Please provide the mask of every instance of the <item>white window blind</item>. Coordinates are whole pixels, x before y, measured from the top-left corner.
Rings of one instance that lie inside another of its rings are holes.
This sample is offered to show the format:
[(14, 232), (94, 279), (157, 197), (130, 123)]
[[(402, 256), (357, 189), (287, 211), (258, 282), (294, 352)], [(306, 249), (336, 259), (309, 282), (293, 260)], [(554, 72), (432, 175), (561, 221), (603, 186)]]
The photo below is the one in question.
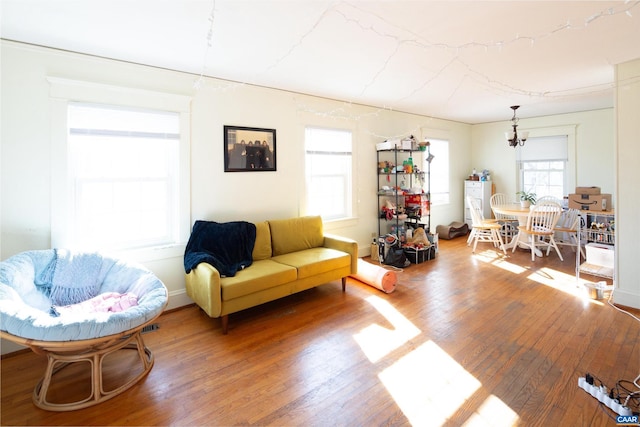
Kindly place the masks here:
[(326, 220), (332, 220), (348, 218), (352, 215), (352, 133), (344, 130), (307, 127), (305, 131), (305, 157), (307, 214), (320, 215)]
[(550, 161), (568, 161), (568, 135), (558, 135), (556, 136), (535, 137), (527, 139), (524, 145), (517, 147), (517, 159), (520, 161), (541, 161), (545, 160)]
[(74, 207), (72, 214), (74, 218), (71, 239), (73, 246), (84, 248), (106, 248), (118, 250), (172, 244), (179, 240), (178, 215), (180, 118), (178, 113), (160, 111), (140, 110), (93, 104), (69, 103), (68, 114), (69, 171), (72, 182)]
[(567, 183), (568, 141), (568, 135), (559, 135), (555, 136), (535, 137), (527, 139), (524, 146), (517, 146), (518, 165), (520, 173), (520, 190), (536, 193), (537, 197), (552, 196), (561, 200), (566, 193)]

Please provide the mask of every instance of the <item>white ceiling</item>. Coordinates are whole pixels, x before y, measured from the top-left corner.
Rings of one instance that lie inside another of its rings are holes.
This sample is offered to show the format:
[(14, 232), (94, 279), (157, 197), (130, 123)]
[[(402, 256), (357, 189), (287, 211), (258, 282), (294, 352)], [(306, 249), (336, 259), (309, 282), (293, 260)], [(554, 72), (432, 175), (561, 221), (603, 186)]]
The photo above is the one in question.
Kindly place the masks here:
[(195, 83), (203, 75), (423, 115), (471, 123), (510, 120), (512, 105), (519, 104), (518, 117), (529, 117), (613, 107), (614, 64), (640, 58), (640, 1), (432, 1), (210, 0), (1, 0), (1, 38), (193, 73)]

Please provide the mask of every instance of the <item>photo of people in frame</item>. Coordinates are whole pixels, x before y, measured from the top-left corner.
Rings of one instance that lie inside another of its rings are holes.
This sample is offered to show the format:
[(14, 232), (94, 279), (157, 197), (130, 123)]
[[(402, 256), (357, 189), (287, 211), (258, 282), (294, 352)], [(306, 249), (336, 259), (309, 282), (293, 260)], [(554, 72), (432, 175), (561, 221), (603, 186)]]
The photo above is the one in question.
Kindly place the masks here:
[(248, 171), (276, 171), (276, 133), (275, 129), (267, 129), (231, 126), (224, 126), (224, 154), (225, 172)]

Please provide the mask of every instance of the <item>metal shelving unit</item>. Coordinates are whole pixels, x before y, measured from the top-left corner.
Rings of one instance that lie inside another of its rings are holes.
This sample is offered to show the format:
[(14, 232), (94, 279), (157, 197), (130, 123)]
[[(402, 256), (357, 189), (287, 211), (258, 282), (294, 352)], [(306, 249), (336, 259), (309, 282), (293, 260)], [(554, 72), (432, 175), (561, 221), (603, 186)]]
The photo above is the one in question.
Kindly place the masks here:
[[(421, 227), (430, 233), (430, 163), (422, 160), (430, 155), (429, 145), (425, 151), (420, 150), (396, 148), (377, 151), (378, 171), (378, 235), (382, 236), (391, 233), (400, 238), (399, 231), (406, 227)], [(418, 165), (414, 163), (413, 168), (418, 167), (419, 171), (413, 171), (407, 172), (402, 165), (403, 161), (412, 158), (414, 154), (419, 156), (420, 160), (418, 163), (426, 165), (425, 169), (419, 169)], [(391, 200), (397, 210), (391, 217), (383, 216), (383, 207)], [(407, 207), (407, 200), (416, 198), (416, 196), (421, 200), (417, 203), (423, 209), (416, 209), (412, 206)], [(419, 185), (424, 192), (415, 195), (409, 191)], [(392, 169), (384, 170), (380, 165), (385, 162), (390, 165)]]
[[(591, 243), (596, 243), (608, 246), (612, 249), (615, 245), (615, 213), (612, 211), (582, 211), (578, 232), (578, 247)], [(576, 276), (579, 281), (581, 272), (582, 273), (615, 281), (615, 270), (614, 266), (607, 266), (587, 261), (582, 262), (580, 252), (580, 250), (576, 250)]]

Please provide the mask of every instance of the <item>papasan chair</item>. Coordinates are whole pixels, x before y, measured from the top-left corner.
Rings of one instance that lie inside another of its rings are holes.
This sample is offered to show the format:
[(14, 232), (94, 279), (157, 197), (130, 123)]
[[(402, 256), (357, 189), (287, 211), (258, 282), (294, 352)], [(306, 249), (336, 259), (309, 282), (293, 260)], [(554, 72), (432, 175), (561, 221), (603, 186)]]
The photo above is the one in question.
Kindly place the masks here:
[[(67, 411), (89, 407), (121, 394), (148, 374), (154, 363), (153, 354), (145, 345), (141, 334), (162, 312), (168, 300), (166, 287), (154, 274), (142, 266), (98, 253), (77, 252), (61, 249), (50, 249), (22, 252), (0, 263), (0, 337), (31, 348), (34, 352), (47, 357), (46, 371), (33, 391), (33, 403), (40, 408), (53, 411)], [(91, 384), (89, 396), (70, 402), (50, 402), (46, 397), (56, 373), (76, 362), (88, 363), (91, 368)], [(119, 350), (134, 350), (141, 364), (128, 375), (120, 375), (114, 389), (104, 390), (103, 359)]]

